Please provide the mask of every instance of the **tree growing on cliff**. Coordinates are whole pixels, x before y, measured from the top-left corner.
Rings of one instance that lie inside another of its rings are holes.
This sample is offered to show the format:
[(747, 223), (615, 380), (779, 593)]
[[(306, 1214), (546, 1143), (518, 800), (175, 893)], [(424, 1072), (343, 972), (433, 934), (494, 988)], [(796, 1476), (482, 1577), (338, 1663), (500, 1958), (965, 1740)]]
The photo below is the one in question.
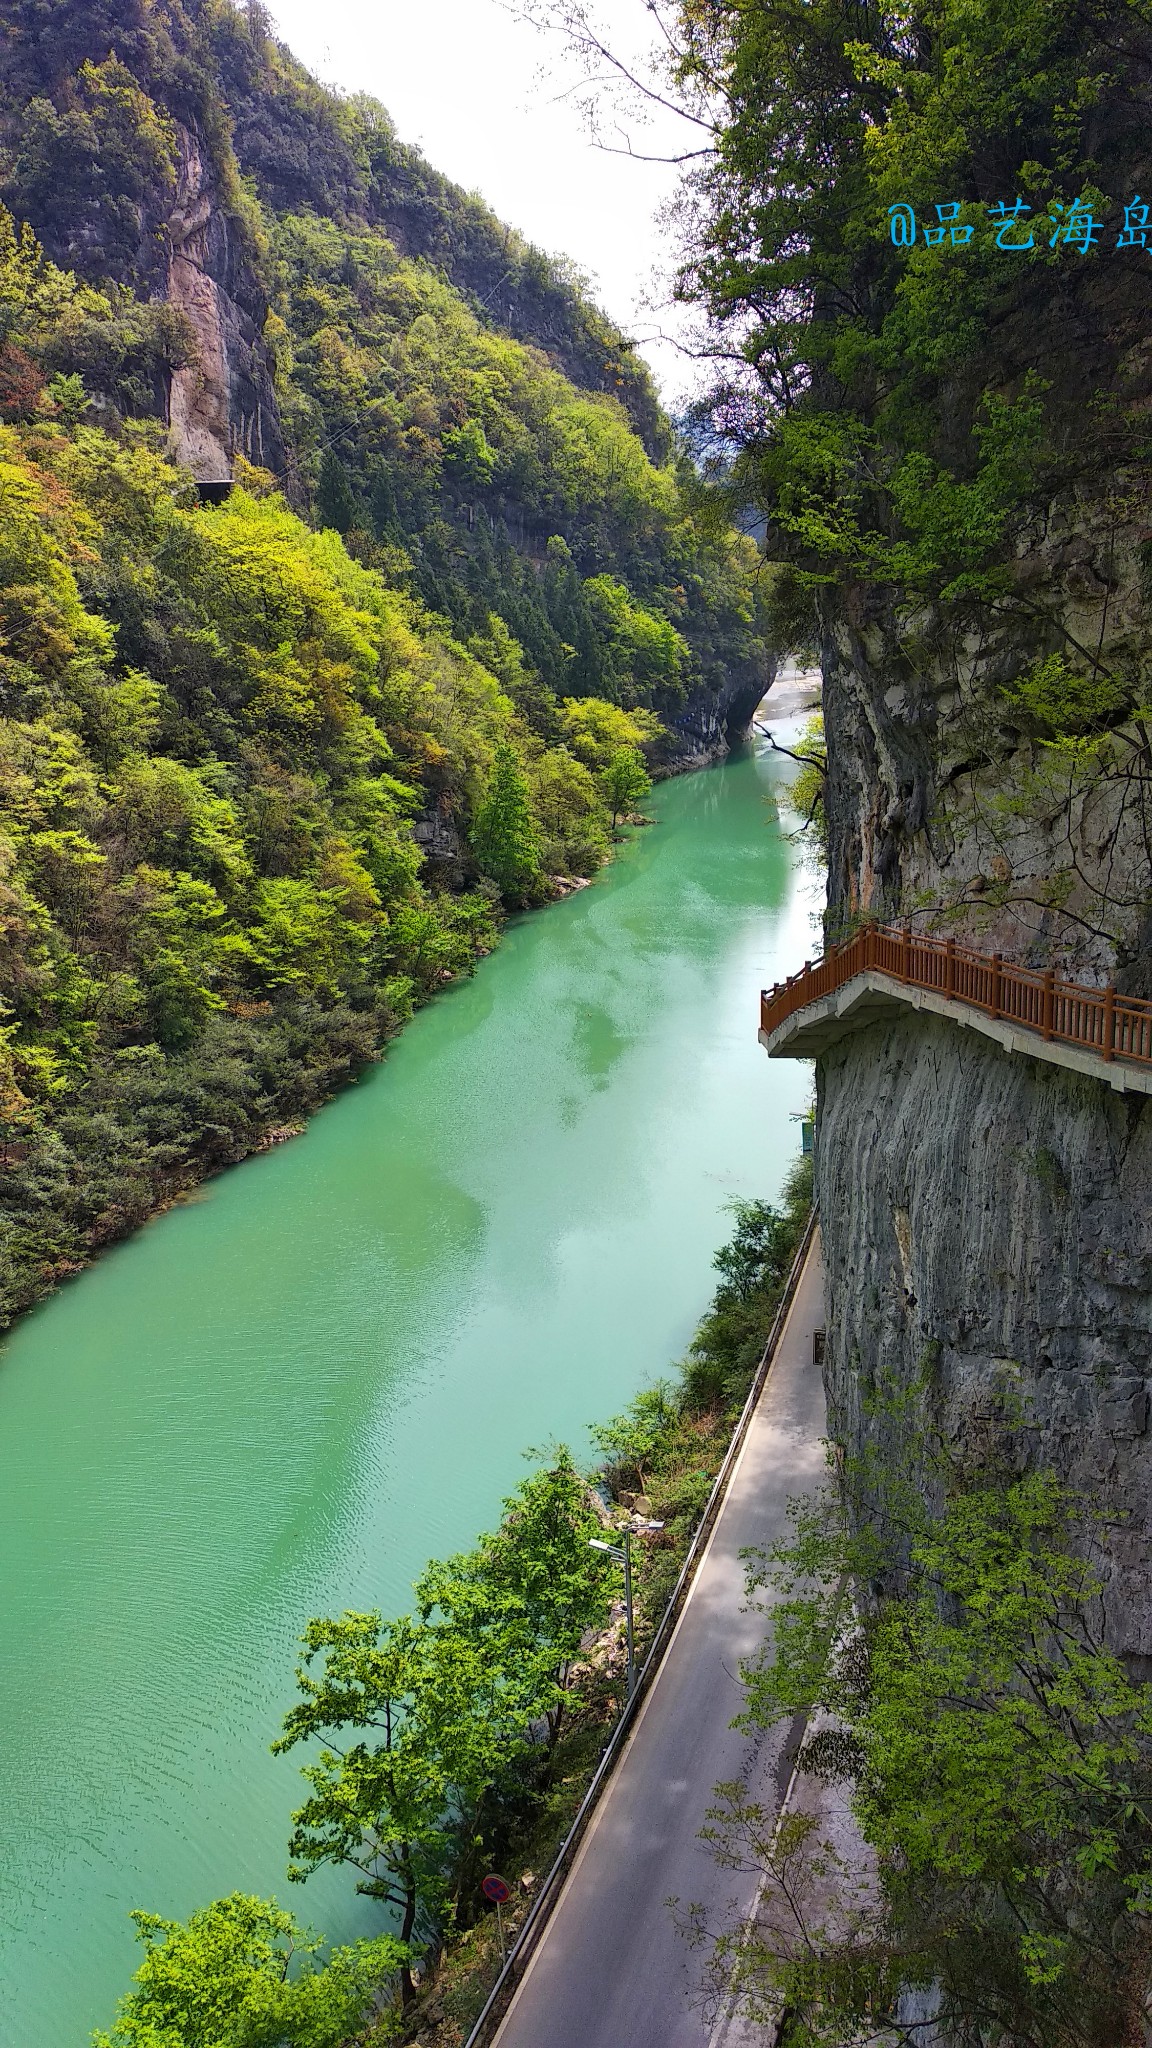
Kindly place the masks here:
[(540, 877), (540, 847), (527, 778), (515, 749), (505, 740), (496, 747), (488, 788), (476, 812), (471, 836), (473, 849), (482, 871), (496, 883), (505, 899), (523, 903)]
[[(969, 1488), (959, 1485), (935, 1512), (908, 1480), (869, 1458), (848, 1471), (846, 1494), (832, 1491), (800, 1513), (795, 1541), (752, 1567), (751, 1590), (770, 1580), (784, 1599), (773, 1611), (773, 1646), (744, 1667), (748, 1723), (761, 1728), (817, 1707), (832, 1722), (808, 1741), (803, 1759), (813, 1776), (845, 1785), (877, 1875), (867, 1883), (807, 1825), (792, 1828), (784, 1857), (739, 1787), (723, 1787), (707, 1833), (726, 1864), (765, 1857), (766, 1888), (783, 1910), (721, 1937), (715, 1952), (718, 1988), (736, 1985), (749, 2011), (786, 2003), (803, 2042), (916, 2042), (918, 2028), (897, 2018), (902, 1990), (931, 1988), (943, 2036), (968, 2045), (994, 2038), (1020, 2048), (1105, 2048), (1140, 2037), (1152, 1895), (1152, 1688), (1134, 1681), (1101, 1637), (1100, 1579), (1087, 1559), (1100, 1539), (1093, 1517), (1046, 1472)], [(856, 1591), (859, 1617), (845, 1632), (844, 1585)]]

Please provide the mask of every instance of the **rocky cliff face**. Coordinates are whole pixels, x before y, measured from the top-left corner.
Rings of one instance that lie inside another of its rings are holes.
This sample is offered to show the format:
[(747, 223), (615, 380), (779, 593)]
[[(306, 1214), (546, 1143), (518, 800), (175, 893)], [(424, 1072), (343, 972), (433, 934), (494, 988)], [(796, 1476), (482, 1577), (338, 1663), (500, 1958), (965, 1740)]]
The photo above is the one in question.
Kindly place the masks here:
[[(1152, 1463), (1148, 1430), (1152, 1356), (1152, 1102), (1006, 1052), (945, 1021), (922, 1015), (847, 1037), (818, 1064), (818, 1179), (831, 1290), (827, 1374), (834, 1433), (849, 1446), (887, 1428), (864, 1411), (881, 1385), (907, 1392), (922, 1374), (921, 1420), (945, 1437), (958, 1464), (976, 1473), (993, 1457), (1051, 1467), (1102, 1507), (1113, 1524), (1107, 1613), (1111, 1639), (1152, 1673)], [(1140, 529), (1117, 524), (1102, 497), (1056, 502), (1021, 541), (1013, 564), (1017, 588), (1044, 594), (1047, 641), (1017, 612), (1001, 632), (948, 641), (927, 609), (915, 637), (865, 608), (830, 622), (824, 652), (824, 700), (829, 749), (829, 924), (834, 936), (863, 912), (946, 932), (1030, 963), (1056, 963), (1079, 978), (1147, 991), (1147, 764), (1139, 731), (1128, 727), (1089, 773), (1076, 749), (1045, 746), (1013, 695), (1014, 678), (1053, 647), (1053, 616), (1072, 645), (1091, 648), (1110, 677), (1140, 674), (1146, 637)], [(893, 1423), (889, 1454), (902, 1462), (908, 1446)]]
[(167, 222), (168, 262), (167, 297), (187, 317), (196, 338), (196, 362), (173, 373), (167, 402), (174, 455), (199, 479), (229, 478), (237, 449), (255, 464), (282, 473), (285, 457), (268, 360), (257, 323), (261, 292), (235, 242), (226, 210), (221, 204), (217, 177), (196, 133), (179, 125), (175, 205)]
[(695, 766), (723, 758), (731, 743), (739, 739), (747, 732), (759, 704), (772, 687), (779, 669), (779, 661), (765, 646), (763, 661), (752, 675), (729, 675), (723, 688), (717, 693), (701, 692), (693, 697), (673, 728), (677, 766)]
[(1015, 590), (1044, 598), (1036, 619), (1012, 607), (998, 630), (961, 637), (927, 607), (911, 634), (877, 607), (869, 617), (840, 616), (828, 627), (823, 654), (829, 763), (829, 913), (834, 933), (860, 914), (907, 918), (926, 928), (945, 918), (954, 934), (1026, 962), (1058, 961), (1079, 978), (1105, 981), (1115, 969), (1130, 992), (1146, 992), (1144, 911), (1149, 876), (1147, 766), (1128, 737), (1109, 772), (1086, 774), (1073, 749), (1055, 755), (1016, 690), (1022, 674), (1057, 648), (1087, 649), (1106, 676), (1130, 679), (1138, 696), (1146, 657), (1144, 536), (1131, 524), (1119, 528), (1108, 502), (1055, 501), (1023, 536), (1012, 566)]
[(1152, 1461), (1148, 1431), (1152, 1374), (1152, 1102), (1007, 1052), (940, 1019), (922, 1016), (848, 1037), (819, 1064), (818, 1175), (830, 1304), (826, 1367), (833, 1435), (848, 1444), (887, 1432), (894, 1462), (908, 1455), (903, 1427), (869, 1419), (864, 1409), (884, 1387), (906, 1391), (923, 1375), (920, 1421), (943, 1436), (960, 1468), (975, 1475), (992, 1460), (1052, 1467), (1099, 1504), (1114, 1523), (1107, 1613), (1112, 1640), (1152, 1675)]

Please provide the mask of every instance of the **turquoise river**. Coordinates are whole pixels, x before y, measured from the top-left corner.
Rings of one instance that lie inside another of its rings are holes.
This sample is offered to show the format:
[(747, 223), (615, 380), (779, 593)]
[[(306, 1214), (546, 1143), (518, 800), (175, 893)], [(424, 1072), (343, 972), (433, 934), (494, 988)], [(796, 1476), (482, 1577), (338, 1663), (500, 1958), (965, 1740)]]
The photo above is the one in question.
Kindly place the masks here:
[(316, 1117), (303, 1136), (226, 1174), (109, 1254), (20, 1324), (0, 1348), (0, 1533), (4, 1616), (0, 1703), (0, 2040), (5, 2048), (84, 2048), (93, 2025), (107, 2025), (135, 1966), (130, 1908), (177, 1917), (224, 1891), (273, 1892), (332, 1937), (369, 1929), (373, 1910), (338, 1872), (289, 1887), (284, 1862), (298, 1766), (267, 1748), (293, 1692), (294, 1642), (308, 1616), (349, 1606), (401, 1611), (423, 1560), (471, 1542), (525, 1472), (522, 1451), (560, 1437), (586, 1448), (585, 1431), (680, 1356), (714, 1284), (709, 1262), (734, 1195), (774, 1195), (795, 1148), (810, 1081), (805, 1068), (768, 1062), (756, 1042), (757, 990), (812, 951), (814, 888), (772, 799), (781, 773), (771, 754), (751, 754), (662, 786), (650, 804), (656, 818), (592, 887), (512, 926), (499, 952), (415, 1019), (382, 1062)]

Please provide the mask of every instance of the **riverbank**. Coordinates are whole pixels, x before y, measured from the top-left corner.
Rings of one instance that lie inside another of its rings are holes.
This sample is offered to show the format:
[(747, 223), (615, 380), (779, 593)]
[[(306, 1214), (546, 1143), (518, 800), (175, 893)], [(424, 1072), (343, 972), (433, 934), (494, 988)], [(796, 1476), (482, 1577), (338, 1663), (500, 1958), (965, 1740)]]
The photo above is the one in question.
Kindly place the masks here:
[[(310, 1624), (299, 1701), (287, 1715), (280, 1751), (309, 1741), (308, 1794), (291, 1843), (297, 1877), (326, 1862), (350, 1865), (395, 1912), (415, 1956), (384, 1935), (332, 1964), (333, 1983), (355, 1968), (362, 2002), (348, 2008), (342, 2031), (379, 2046), (401, 2040), (428, 2048), (460, 2048), (500, 1962), (492, 1953), (490, 1900), (481, 1896), (494, 1868), (519, 1873), (495, 1925), (498, 1952), (535, 1902), (553, 1897), (557, 1873), (547, 1874), (562, 1840), (561, 1872), (571, 1866), (573, 1801), (580, 1806), (576, 1827), (595, 1830), (601, 1815), (583, 1796), (642, 1712), (649, 1727), (648, 1648), (663, 1699), (661, 1646), (699, 1618), (695, 1570), (711, 1571), (718, 1521), (733, 1512), (732, 1473), (743, 1468), (775, 1335), (810, 1240), (811, 1161), (799, 1160), (787, 1180), (782, 1205), (738, 1203), (735, 1232), (712, 1259), (721, 1281), (683, 1364), (591, 1434), (606, 1459), (599, 1480), (616, 1505), (607, 1511), (560, 1444), (506, 1502), (499, 1526), (464, 1553), (429, 1563), (414, 1584), (409, 1611), (394, 1620), (348, 1612)], [(136, 2016), (183, 2038), (185, 1964), (194, 1968), (198, 1997), (218, 2002), (221, 2022), (257, 2003), (267, 1970), (231, 1932), (236, 1912), (274, 1915), (276, 1906), (231, 1895), (195, 1912), (187, 1927), (166, 1924), (160, 1977), (145, 1963), (138, 2015), (130, 1998), (109, 2048), (130, 2048)], [(642, 1681), (632, 1698), (630, 1654), (608, 1559), (604, 1538), (628, 1530), (636, 1563), (635, 1653)], [(439, 1953), (430, 1951), (426, 1929), (451, 1930)], [(699, 1789), (702, 1815), (712, 1780)], [(364, 2033), (365, 2011), (379, 2015)]]
[[(626, 1412), (598, 1434), (612, 1451), (600, 1474), (613, 1503), (617, 1528), (640, 1526), (633, 1538), (637, 1662), (642, 1663), (668, 1609), (763, 1355), (812, 1205), (811, 1156), (799, 1159), (786, 1181), (779, 1211), (751, 1202), (738, 1215), (737, 1231), (712, 1261), (723, 1279), (682, 1363)], [(498, 1851), (512, 1895), (499, 1920), (489, 1910), (434, 1958), (400, 2037), (415, 2048), (462, 2048), (567, 1836), (600, 1764), (627, 1696), (627, 1652), (623, 1603), (616, 1603), (609, 1628), (590, 1642), (571, 1676), (573, 1696), (567, 1733), (558, 1745), (550, 1775), (529, 1812), (519, 1814)]]
[(231, 1887), (278, 1897), (338, 1944), (379, 1925), (347, 1876), (320, 1872), (299, 1895), (284, 1884), (289, 1815), (300, 1794), (295, 1762), (267, 1754), (290, 1699), (297, 1642), (310, 1617), (349, 1608), (402, 1612), (425, 1559), (470, 1546), (523, 1478), (522, 1444), (585, 1443), (588, 1423), (612, 1414), (684, 1352), (715, 1282), (710, 1250), (730, 1234), (729, 1199), (777, 1195), (809, 1091), (800, 1069), (766, 1062), (756, 1040), (757, 991), (806, 955), (818, 890), (775, 804), (789, 765), (750, 749), (717, 768), (662, 784), (646, 803), (659, 827), (634, 834), (599, 880), (539, 917), (514, 920), (497, 952), (418, 1014), (377, 1063), (312, 1119), (303, 1135), (217, 1177), (104, 1256), (8, 1333), (0, 1362), (0, 1526), (11, 1642), (0, 1672), (1, 1782), (9, 1845), (0, 1879), (0, 1990), (20, 2048), (57, 2048), (107, 2020), (137, 1963), (128, 1911), (144, 1906), (176, 1920)]
[[(484, 928), (470, 933), (467, 964), (411, 985), (398, 1009), (335, 1009), (322, 1015), (315, 1006), (283, 1005), (276, 1019), (275, 1041), (256, 1052), (253, 1034), (265, 1026), (269, 1004), (240, 1004), (211, 1021), (207, 1042), (185, 1056), (162, 1055), (160, 1047), (133, 1047), (131, 1104), (136, 1127), (128, 1156), (117, 1158), (106, 1104), (102, 1116), (98, 1080), (86, 1088), (86, 1118), (93, 1126), (87, 1149), (104, 1155), (102, 1172), (94, 1173), (79, 1214), (64, 1216), (51, 1188), (60, 1181), (59, 1162), (31, 1160), (29, 1139), (5, 1135), (0, 1113), (0, 1210), (8, 1217), (0, 1253), (0, 1332), (110, 1248), (183, 1201), (216, 1175), (300, 1134), (317, 1111), (384, 1058), (415, 1014), (470, 975), (500, 942), (504, 923), (493, 905)], [(787, 719), (805, 704), (806, 677), (786, 663), (770, 695), (773, 724)], [(717, 754), (685, 754), (657, 771), (658, 781), (703, 771), (730, 752), (726, 744)], [(543, 911), (589, 885), (586, 877), (548, 876), (553, 892)], [(35, 1183), (36, 1201), (29, 1209), (25, 1181)], [(640, 815), (623, 823), (636, 827), (654, 822)], [(600, 873), (620, 852), (616, 840)]]
[[(183, 1201), (217, 1175), (302, 1133), (315, 1113), (384, 1058), (416, 1013), (473, 974), (501, 941), (505, 921), (493, 902), (484, 929), (471, 934), (466, 965), (410, 986), (398, 1008), (318, 1010), (315, 1005), (283, 1005), (272, 1021), (270, 1004), (237, 1004), (212, 1019), (206, 1039), (184, 1059), (148, 1046), (131, 1048), (135, 1092), (129, 1156), (117, 1157), (109, 1141), (113, 1126), (97, 1075), (84, 1090), (85, 1149), (91, 1156), (91, 1181), (77, 1214), (70, 1194), (67, 1218), (58, 1159), (33, 1156), (40, 1139), (8, 1135), (0, 1114), (0, 1332), (105, 1252)], [(548, 876), (551, 898), (536, 909), (548, 909), (590, 884), (584, 876)], [(266, 1047), (257, 1048), (253, 1034), (270, 1021), (277, 1028)], [(602, 866), (610, 866), (619, 849), (617, 841)]]

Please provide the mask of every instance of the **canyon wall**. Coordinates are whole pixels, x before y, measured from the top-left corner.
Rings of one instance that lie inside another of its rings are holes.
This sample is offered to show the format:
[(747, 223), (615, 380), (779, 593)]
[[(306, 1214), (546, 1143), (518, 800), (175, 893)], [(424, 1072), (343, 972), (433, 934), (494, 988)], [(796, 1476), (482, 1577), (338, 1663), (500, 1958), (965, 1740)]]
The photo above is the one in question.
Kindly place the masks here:
[[(894, 1464), (909, 1457), (907, 1427), (868, 1412), (881, 1386), (904, 1394), (923, 1379), (918, 1411), (923, 1426), (942, 1435), (957, 1466), (974, 1474), (998, 1460), (1051, 1467), (1100, 1506), (1109, 1522), (1107, 1621), (1111, 1640), (1152, 1672), (1152, 1470), (1148, 1437), (1152, 1350), (1152, 1101), (1017, 1055), (936, 1017), (912, 1016), (844, 1038), (818, 1064), (817, 1171), (831, 1295), (826, 1370), (833, 1431), (847, 1447), (885, 1438)], [(823, 662), (828, 743), (829, 936), (843, 934), (863, 913), (948, 935), (1017, 960), (1148, 994), (1148, 760), (1139, 720), (1118, 722), (1104, 754), (1087, 757), (1074, 738), (1054, 747), (1022, 705), (1016, 680), (1058, 644), (1093, 648), (1101, 672), (1142, 690), (1143, 535), (1087, 493), (1052, 504), (1016, 545), (1014, 587), (1042, 591), (1047, 609), (1040, 633), (1016, 607), (1007, 626), (964, 639), (929, 610), (898, 630), (878, 602), (845, 609), (827, 628)]]
[(167, 297), (189, 322), (196, 339), (196, 360), (172, 373), (168, 399), (169, 424), (174, 456), (200, 480), (228, 478), (238, 449), (252, 463), (281, 474), (285, 457), (268, 358), (257, 322), (263, 303), (220, 197), (217, 174), (195, 132), (182, 125), (177, 128), (177, 178), (175, 203), (167, 224), (168, 260)]
[(832, 1434), (847, 1445), (879, 1440), (898, 1466), (909, 1454), (908, 1416), (884, 1418), (886, 1393), (924, 1386), (913, 1413), (930, 1436), (940, 1435), (957, 1467), (974, 1477), (991, 1465), (1052, 1467), (1103, 1509), (1110, 1525), (1107, 1619), (1110, 1638), (1152, 1676), (1152, 1459), (1148, 1458), (1152, 1339), (1152, 1101), (1012, 1053), (942, 1019), (921, 1015), (845, 1037), (819, 1064), (818, 1183), (830, 1293), (826, 1369)]

